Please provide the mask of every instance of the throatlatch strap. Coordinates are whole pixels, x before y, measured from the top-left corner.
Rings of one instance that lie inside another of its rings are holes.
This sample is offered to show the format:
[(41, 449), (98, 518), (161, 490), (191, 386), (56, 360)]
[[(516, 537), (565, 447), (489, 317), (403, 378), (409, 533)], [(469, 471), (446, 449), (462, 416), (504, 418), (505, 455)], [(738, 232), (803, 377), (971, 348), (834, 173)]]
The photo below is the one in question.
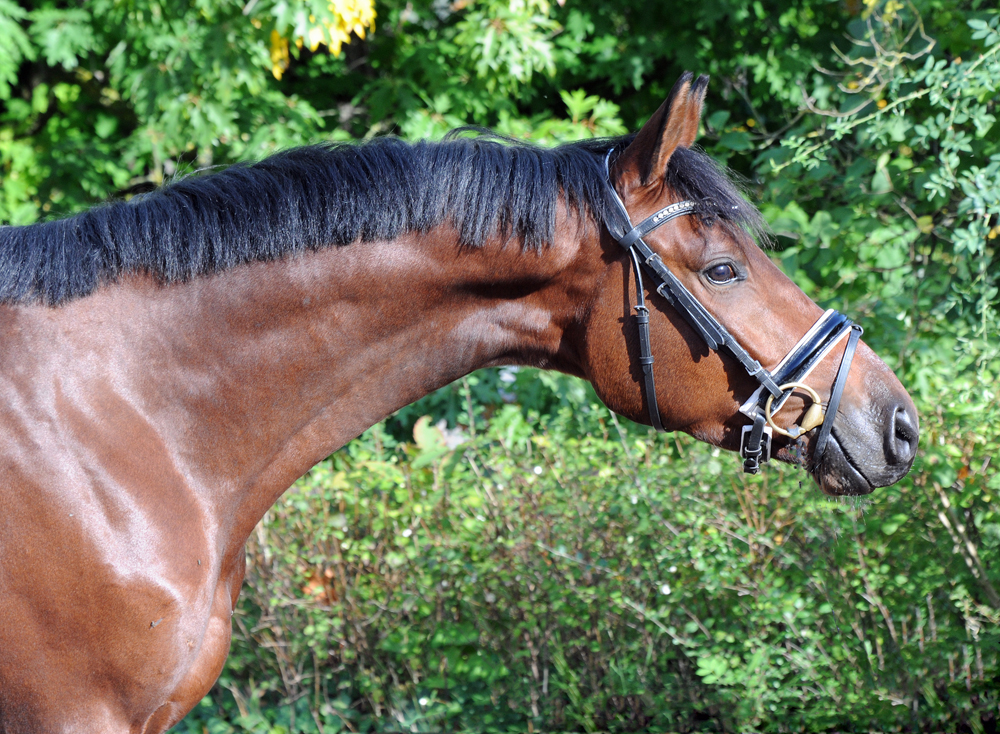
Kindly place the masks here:
[(852, 332), (849, 337), (835, 381), (827, 408), (825, 418), (816, 442), (813, 452), (813, 462), (818, 461), (824, 451), (832, 430), (832, 427), (846, 383), (857, 344), (863, 332), (863, 328), (856, 324), (851, 325)]
[(644, 386), (648, 412), (652, 427), (659, 432), (664, 431), (659, 413), (652, 367), (654, 360), (651, 349), (649, 326), (649, 313), (644, 301), (644, 289), (641, 273), (641, 267), (634, 250), (630, 249), (634, 271), (636, 276), (637, 303), (635, 307), (639, 338), (640, 356), (639, 360), (644, 376)]

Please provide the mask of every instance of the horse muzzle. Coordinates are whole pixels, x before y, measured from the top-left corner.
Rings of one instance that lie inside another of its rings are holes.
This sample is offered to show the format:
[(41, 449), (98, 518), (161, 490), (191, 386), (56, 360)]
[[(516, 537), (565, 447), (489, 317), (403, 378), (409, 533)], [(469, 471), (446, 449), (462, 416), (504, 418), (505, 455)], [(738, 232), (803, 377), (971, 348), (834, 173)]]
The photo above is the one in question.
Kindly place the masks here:
[(896, 483), (908, 473), (915, 459), (919, 435), (919, 420), (913, 403), (901, 388), (892, 390), (884, 397), (871, 400), (867, 405), (857, 406), (848, 400), (835, 418), (830, 438), (821, 454), (812, 456), (810, 471), (825, 494), (836, 496), (852, 496), (868, 494), (875, 489)]

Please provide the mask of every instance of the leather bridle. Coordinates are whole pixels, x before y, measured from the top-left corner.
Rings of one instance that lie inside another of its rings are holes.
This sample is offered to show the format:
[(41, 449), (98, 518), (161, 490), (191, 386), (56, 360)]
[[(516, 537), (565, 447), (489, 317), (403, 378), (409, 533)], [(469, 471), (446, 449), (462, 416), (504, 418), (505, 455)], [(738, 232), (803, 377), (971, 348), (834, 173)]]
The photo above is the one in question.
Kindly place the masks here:
[[(760, 464), (770, 459), (772, 437), (774, 432), (796, 439), (818, 426), (820, 430), (813, 451), (813, 465), (819, 460), (826, 448), (862, 328), (835, 310), (827, 310), (778, 364), (773, 373), (765, 368), (747, 352), (725, 328), (690, 292), (643, 240), (650, 232), (676, 218), (697, 212), (699, 207), (694, 201), (683, 201), (666, 206), (633, 227), (627, 210), (610, 180), (609, 163), (611, 150), (605, 159), (605, 179), (617, 209), (617, 216), (606, 222), (609, 232), (630, 255), (636, 277), (637, 301), (635, 308), (639, 333), (640, 363), (643, 373), (647, 408), (652, 426), (658, 431), (664, 431), (657, 405), (649, 331), (649, 312), (645, 303), (642, 270), (646, 270), (656, 286), (655, 291), (664, 298), (684, 317), (712, 350), (729, 352), (760, 385), (739, 410), (753, 422), (743, 427), (740, 448), (744, 471), (753, 474), (758, 473)], [(804, 382), (819, 362), (848, 334), (848, 340), (825, 411), (816, 392)], [(809, 393), (813, 401), (800, 423), (790, 429), (780, 428), (771, 417), (797, 389)]]

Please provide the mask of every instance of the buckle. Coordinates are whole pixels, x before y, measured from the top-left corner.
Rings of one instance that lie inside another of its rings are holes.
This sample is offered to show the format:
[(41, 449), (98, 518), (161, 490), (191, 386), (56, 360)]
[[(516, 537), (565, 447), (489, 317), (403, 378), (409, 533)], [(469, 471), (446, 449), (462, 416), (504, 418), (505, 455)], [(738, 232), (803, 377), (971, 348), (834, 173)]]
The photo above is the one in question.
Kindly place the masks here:
[(754, 474), (758, 473), (760, 464), (769, 461), (771, 457), (771, 448), (772, 430), (770, 426), (765, 426), (762, 431), (760, 439), (760, 445), (755, 450), (751, 450), (747, 445), (753, 431), (754, 425), (743, 425), (741, 435), (740, 454), (744, 461), (744, 472)]

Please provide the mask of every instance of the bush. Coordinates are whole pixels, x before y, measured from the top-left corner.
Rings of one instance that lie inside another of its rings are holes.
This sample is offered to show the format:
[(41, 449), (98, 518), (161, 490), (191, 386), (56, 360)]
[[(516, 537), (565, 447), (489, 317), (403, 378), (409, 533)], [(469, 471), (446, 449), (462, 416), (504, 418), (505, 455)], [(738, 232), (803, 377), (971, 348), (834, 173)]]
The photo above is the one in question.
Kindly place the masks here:
[(994, 726), (998, 683), (997, 612), (982, 600), (997, 574), (969, 564), (971, 546), (979, 559), (995, 557), (1000, 538), (985, 477), (976, 466), (955, 495), (938, 491), (940, 473), (976, 457), (927, 453), (914, 477), (875, 496), (877, 506), (826, 499), (800, 470), (774, 467), (758, 478), (740, 475), (734, 458), (686, 439), (621, 425), (599, 405), (586, 403), (544, 422), (530, 421), (516, 405), (503, 406), (474, 438), (418, 420), (412, 442), (397, 443), (379, 426), (312, 471), (270, 511), (249, 545), (249, 571), (230, 662), (215, 692), (180, 725), (178, 731), (430, 731), (673, 731), (976, 730)]

